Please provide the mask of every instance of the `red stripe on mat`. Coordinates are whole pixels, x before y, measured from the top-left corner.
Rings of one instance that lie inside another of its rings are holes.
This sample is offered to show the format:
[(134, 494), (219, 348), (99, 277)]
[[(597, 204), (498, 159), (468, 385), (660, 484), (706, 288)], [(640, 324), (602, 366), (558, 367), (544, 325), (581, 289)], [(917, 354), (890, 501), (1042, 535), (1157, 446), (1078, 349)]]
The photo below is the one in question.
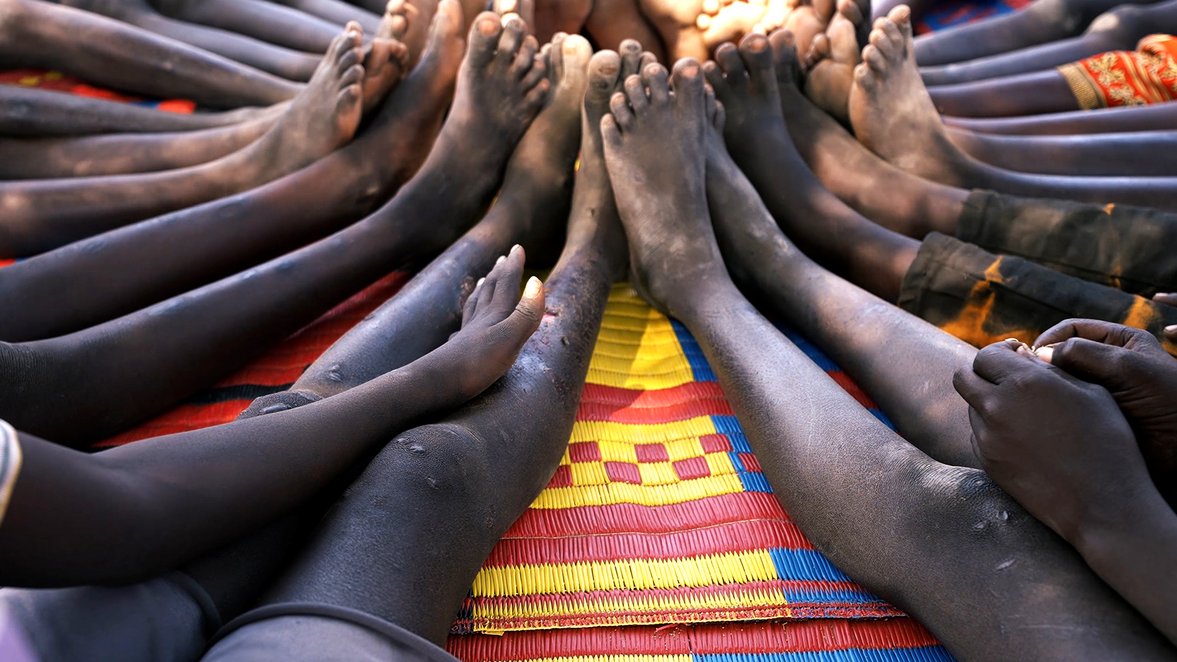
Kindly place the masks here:
[(612, 655), (698, 655), (732, 653), (799, 653), (859, 649), (898, 649), (934, 646), (938, 643), (927, 631), (909, 618), (896, 618), (885, 620), (822, 620), (781, 623), (710, 624), (672, 627), (612, 627), (571, 630), (552, 630), (508, 633), (502, 636), (472, 635), (451, 637), (447, 645), (448, 651), (466, 662), (493, 662), (579, 656), (600, 656), (603, 650)]
[(757, 492), (744, 492), (703, 498), (684, 503), (651, 507), (634, 504), (619, 504), (558, 509), (528, 509), (509, 529), (505, 537), (542, 537), (575, 536), (589, 530), (598, 535), (626, 533), (669, 533), (685, 529), (707, 527), (744, 520), (769, 519), (789, 520), (772, 494)]
[(501, 540), (485, 563), (485, 567), (619, 561), (623, 559), (667, 559), (735, 553), (772, 548), (812, 549), (812, 545), (792, 523), (776, 519), (739, 521), (686, 531), (676, 531), (654, 536), (647, 533), (631, 533), (603, 536), (596, 533), (556, 538), (513, 538), (509, 536)]
[(628, 424), (664, 423), (711, 415), (733, 415), (730, 406), (717, 382), (691, 382), (673, 388), (643, 391), (619, 388), (589, 383), (585, 386), (577, 416), (577, 421), (609, 421)]

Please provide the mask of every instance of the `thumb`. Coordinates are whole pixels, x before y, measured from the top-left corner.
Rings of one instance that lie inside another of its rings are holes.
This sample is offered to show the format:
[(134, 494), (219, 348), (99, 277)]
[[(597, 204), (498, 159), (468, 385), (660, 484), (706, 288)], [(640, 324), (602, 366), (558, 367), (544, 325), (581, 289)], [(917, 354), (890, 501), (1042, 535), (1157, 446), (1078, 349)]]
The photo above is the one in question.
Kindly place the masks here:
[(1083, 338), (1072, 338), (1065, 341), (1037, 349), (1037, 353), (1040, 358), (1077, 378), (1100, 385), (1114, 391), (1126, 381), (1130, 381), (1125, 369), (1132, 357), (1133, 352), (1122, 347), (1093, 341)]

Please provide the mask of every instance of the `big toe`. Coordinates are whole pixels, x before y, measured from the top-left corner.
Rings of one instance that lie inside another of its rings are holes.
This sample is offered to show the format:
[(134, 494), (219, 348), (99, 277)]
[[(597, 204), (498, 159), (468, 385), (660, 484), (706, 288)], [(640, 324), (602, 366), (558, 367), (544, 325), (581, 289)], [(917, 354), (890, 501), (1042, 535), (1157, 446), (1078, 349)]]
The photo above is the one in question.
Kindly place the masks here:
[(586, 76), (586, 70), (593, 53), (592, 47), (588, 40), (579, 35), (571, 35), (564, 38), (561, 48), (561, 58), (563, 65), (560, 80), (560, 85), (566, 88), (583, 86)]
[(588, 85), (585, 97), (585, 107), (591, 116), (595, 115), (598, 119), (607, 112), (609, 100), (619, 86), (620, 75), (622, 67), (620, 55), (614, 51), (604, 50), (592, 55), (587, 67), (588, 79)]
[(487, 65), (492, 59), (498, 47), (500, 38), (504, 31), (503, 25), (499, 16), (490, 12), (484, 12), (475, 19), (468, 38), (467, 61), (473, 66), (481, 68)]
[(749, 74), (750, 81), (754, 86), (762, 89), (770, 86), (774, 83), (773, 56), (770, 43), (765, 35), (757, 34), (749, 34), (742, 39), (739, 48), (740, 53)]
[(701, 64), (693, 58), (683, 58), (676, 63), (673, 71), (672, 78), (676, 104), (680, 111), (686, 117), (693, 117), (703, 112), (704, 96), (704, 83)]
[(774, 69), (778, 83), (783, 83), (795, 86), (799, 85), (800, 73), (797, 59), (795, 39), (790, 30), (777, 30), (769, 38), (773, 53)]

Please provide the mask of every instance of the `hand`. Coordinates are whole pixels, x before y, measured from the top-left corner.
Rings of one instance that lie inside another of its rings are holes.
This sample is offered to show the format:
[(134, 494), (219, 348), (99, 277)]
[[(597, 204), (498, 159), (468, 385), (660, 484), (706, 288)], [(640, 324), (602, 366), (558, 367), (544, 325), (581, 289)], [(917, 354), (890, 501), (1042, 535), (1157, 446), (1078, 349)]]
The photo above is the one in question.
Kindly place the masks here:
[(989, 475), (1034, 516), (1075, 545), (1086, 525), (1098, 525), (1118, 517), (1142, 484), (1153, 490), (1133, 432), (1110, 394), (1103, 387), (1080, 380), (1038, 359), (1020, 343), (1008, 341), (988, 346), (979, 352), (971, 369), (963, 368), (954, 375), (954, 387), (969, 404), (975, 451)]
[(1037, 352), (1042, 359), (1080, 379), (1100, 385), (1109, 391), (1133, 429), (1147, 463), (1162, 493), (1170, 497), (1177, 482), (1177, 361), (1164, 350), (1154, 336), (1146, 331), (1103, 321), (1073, 319), (1059, 323), (1041, 335), (1036, 342)]
[(476, 396), (500, 378), (511, 368), (524, 345), (538, 327), (544, 314), (545, 294), (543, 284), (535, 277), (530, 278), (522, 294), (519, 287), (525, 264), (524, 250), (516, 244), (508, 254), (500, 258), (484, 279), (480, 279), (463, 304), (462, 326), (447, 342), (424, 358), (438, 371), (443, 383), (452, 384), (459, 403)]

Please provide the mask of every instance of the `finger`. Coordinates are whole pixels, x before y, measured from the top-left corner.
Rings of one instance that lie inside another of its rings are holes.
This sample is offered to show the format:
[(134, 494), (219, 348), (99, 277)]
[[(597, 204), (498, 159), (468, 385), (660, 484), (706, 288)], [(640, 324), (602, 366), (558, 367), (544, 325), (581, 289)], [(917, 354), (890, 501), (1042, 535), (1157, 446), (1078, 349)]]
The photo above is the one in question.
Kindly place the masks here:
[(545, 289), (543, 284), (537, 277), (531, 277), (528, 281), (520, 298), (514, 309), (508, 317), (494, 326), (497, 331), (509, 334), (518, 339), (517, 352), (535, 331), (543, 318), (545, 301)]
[(488, 309), (493, 299), (496, 288), (498, 283), (500, 271), (500, 267), (506, 259), (506, 256), (500, 256), (488, 274), (480, 287), (476, 303), (475, 315), (479, 315)]
[(1158, 293), (1153, 296), (1154, 302), (1177, 307), (1177, 293)]
[(515, 244), (508, 254), (505, 261), (499, 265), (500, 274), (496, 286), (490, 312), (498, 319), (505, 318), (515, 306), (519, 300), (519, 289), (524, 268), (525, 260), (524, 252), (521, 246)]
[(1075, 377), (1110, 388), (1131, 379), (1132, 365), (1136, 353), (1122, 347), (1082, 338), (1073, 338), (1040, 349), (1036, 351), (1040, 358)]
[(1025, 346), (1016, 340), (1008, 340), (991, 344), (978, 352), (973, 364), (973, 370), (978, 376), (995, 384), (999, 384), (1016, 375), (1023, 374), (1030, 370), (1042, 369), (1046, 367), (1032, 352), (1018, 351)]
[(968, 367), (962, 367), (955, 372), (952, 379), (953, 385), (958, 394), (964, 399), (971, 409), (985, 411), (985, 403), (994, 389), (994, 385), (977, 375), (974, 370)]
[(1067, 319), (1052, 327), (1039, 336), (1033, 345), (1040, 347), (1060, 342), (1072, 338), (1084, 338), (1093, 341), (1116, 345), (1123, 346), (1138, 333), (1144, 333), (1137, 330), (1110, 322), (1090, 319)]

